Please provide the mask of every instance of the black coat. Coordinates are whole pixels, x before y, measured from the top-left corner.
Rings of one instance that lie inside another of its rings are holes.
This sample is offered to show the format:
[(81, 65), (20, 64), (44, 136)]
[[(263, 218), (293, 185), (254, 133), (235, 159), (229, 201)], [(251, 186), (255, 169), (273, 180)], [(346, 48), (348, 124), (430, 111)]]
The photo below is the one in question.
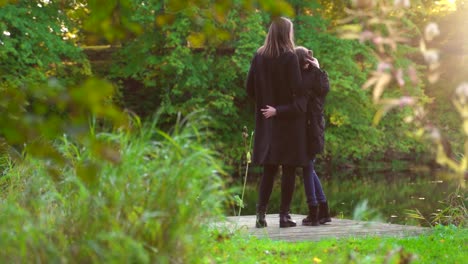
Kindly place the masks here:
[(325, 124), (324, 111), (325, 98), (330, 89), (328, 77), (326, 72), (316, 67), (312, 66), (307, 69), (303, 69), (302, 74), (302, 79), (303, 89), (306, 90), (308, 99), (307, 104), (307, 148), (308, 154), (312, 157), (323, 152), (325, 140), (324, 137)]
[[(249, 72), (246, 85), (248, 95), (255, 100), (255, 131), (253, 153), (253, 158), (252, 160), (254, 164), (277, 164), (301, 166), (306, 164), (308, 160), (306, 145), (306, 133), (303, 128), (305, 123), (306, 100), (305, 93), (301, 85), (301, 74), (297, 56), (292, 52), (285, 52), (276, 58), (272, 58), (266, 57), (257, 53), (253, 58)], [(277, 108), (277, 116), (267, 119), (262, 114), (260, 110), (267, 105), (273, 106), (284, 105)]]

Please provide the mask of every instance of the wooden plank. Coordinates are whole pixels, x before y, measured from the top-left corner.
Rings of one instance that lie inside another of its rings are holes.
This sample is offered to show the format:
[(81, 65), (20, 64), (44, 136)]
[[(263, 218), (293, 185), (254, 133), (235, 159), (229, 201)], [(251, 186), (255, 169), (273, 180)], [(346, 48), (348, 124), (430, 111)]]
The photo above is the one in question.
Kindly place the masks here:
[(263, 228), (255, 228), (255, 215), (243, 216), (235, 216), (227, 217), (225, 222), (215, 224), (219, 228), (227, 228), (231, 230), (239, 230), (245, 234), (263, 238), (267, 238), (275, 240), (296, 241), (312, 240), (314, 241), (326, 238), (361, 237), (370, 236), (389, 236), (400, 237), (411, 236), (421, 234), (430, 230), (429, 228), (420, 227), (385, 223), (360, 221), (333, 218), (331, 223), (325, 225), (315, 226), (302, 226), (301, 222), (305, 215), (300, 215), (294, 214), (290, 216), (298, 223), (298, 226), (290, 228), (279, 228), (279, 216), (276, 214), (268, 214), (266, 218), (269, 227)]

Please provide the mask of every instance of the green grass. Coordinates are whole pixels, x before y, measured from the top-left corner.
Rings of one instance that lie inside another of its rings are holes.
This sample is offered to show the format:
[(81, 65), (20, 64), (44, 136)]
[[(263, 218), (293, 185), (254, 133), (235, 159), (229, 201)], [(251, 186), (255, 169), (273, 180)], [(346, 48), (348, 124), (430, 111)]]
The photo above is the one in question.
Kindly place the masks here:
[(408, 238), (377, 237), (332, 239), (328, 239), (317, 242), (310, 241), (300, 242), (293, 242), (275, 241), (268, 239), (260, 239), (253, 237), (247, 237), (237, 234), (230, 236), (217, 235), (213, 237), (218, 240), (211, 252), (211, 261), (218, 263), (461, 263), (465, 263), (468, 258), (468, 229), (451, 226), (437, 226), (428, 234)]
[[(0, 178), (0, 263), (177, 263), (200, 262), (211, 247), (206, 242), (205, 226), (207, 222), (221, 216), (226, 195), (221, 175), (222, 171), (220, 159), (207, 147), (202, 131), (188, 123), (180, 122), (169, 135), (152, 126), (133, 132), (97, 133), (97, 138), (112, 144), (117, 151), (111, 154), (120, 156), (117, 163), (107, 163), (93, 156), (93, 151), (64, 138), (56, 143), (60, 151), (67, 159), (67, 164), (50, 174), (48, 161), (29, 157), (24, 161), (7, 169)], [(202, 120), (197, 120), (197, 125), (203, 124)]]

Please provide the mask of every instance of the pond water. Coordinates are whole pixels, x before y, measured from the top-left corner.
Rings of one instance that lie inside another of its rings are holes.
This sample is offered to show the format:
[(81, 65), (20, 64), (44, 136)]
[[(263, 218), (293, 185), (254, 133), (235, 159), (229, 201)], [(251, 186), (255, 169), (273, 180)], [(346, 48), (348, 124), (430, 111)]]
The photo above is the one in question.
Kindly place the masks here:
[[(359, 212), (356, 208), (365, 201), (367, 201), (367, 210), (361, 211), (360, 217), (364, 220), (369, 219), (379, 220), (390, 223), (406, 224), (427, 226), (430, 224), (425, 220), (419, 220), (408, 216), (408, 210), (418, 210), (429, 221), (431, 214), (447, 207), (442, 202), (451, 194), (456, 192), (462, 180), (454, 178), (451, 174), (442, 171), (423, 169), (415, 170), (386, 171), (375, 171), (363, 169), (343, 170), (335, 170), (331, 173), (319, 172), (319, 176), (329, 203), (332, 215), (338, 217), (352, 219), (354, 213)], [(244, 196), (245, 207), (241, 210), (242, 215), (255, 214), (255, 205), (257, 198), (257, 188), (261, 171), (257, 169), (255, 173), (250, 173), (248, 182)], [(292, 204), (292, 213), (307, 214), (307, 208), (300, 169), (297, 172), (296, 188)], [(268, 209), (268, 213), (275, 213), (279, 212), (280, 190), (280, 179), (278, 174)], [(241, 179), (236, 179), (236, 185), (242, 186)], [(466, 192), (466, 188), (458, 192)]]

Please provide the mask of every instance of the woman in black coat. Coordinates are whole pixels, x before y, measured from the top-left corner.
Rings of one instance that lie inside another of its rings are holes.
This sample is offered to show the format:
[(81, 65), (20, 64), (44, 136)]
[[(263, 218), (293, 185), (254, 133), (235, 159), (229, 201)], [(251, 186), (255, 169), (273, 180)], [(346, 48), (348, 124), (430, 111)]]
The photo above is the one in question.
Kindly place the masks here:
[[(255, 130), (253, 154), (253, 163), (263, 165), (264, 170), (260, 184), (257, 211), (256, 227), (266, 227), (265, 214), (274, 183), (274, 178), (280, 164), (282, 167), (280, 218), (280, 227), (289, 227), (297, 225), (289, 215), (290, 205), (294, 189), (296, 167), (306, 165), (308, 161), (305, 144), (306, 134), (304, 129), (300, 129), (305, 122), (306, 101), (305, 94), (301, 88), (301, 74), (298, 59), (294, 52), (293, 27), (291, 21), (285, 18), (277, 18), (272, 22), (264, 44), (257, 52), (252, 61), (247, 80), (247, 94), (255, 100)], [(277, 112), (281, 113), (281, 117), (268, 119), (263, 118), (261, 110), (269, 105), (285, 105), (285, 107), (278, 107)]]
[[(324, 108), (325, 98), (329, 91), (329, 82), (327, 73), (321, 69), (317, 60), (311, 56), (313, 52), (303, 47), (296, 47), (295, 52), (298, 57), (302, 72), (302, 85), (307, 95), (307, 116), (306, 121), (301, 128), (307, 133), (307, 152), (309, 159), (307, 166), (303, 167), (303, 173), (304, 185), (309, 211), (308, 216), (302, 221), (303, 225), (314, 226), (331, 222), (327, 200), (324, 193), (319, 179), (314, 168), (315, 156), (323, 152), (324, 146), (324, 131), (325, 127), (324, 112)], [(284, 104), (274, 107), (269, 106), (262, 110), (264, 117), (268, 119), (273, 116), (277, 118), (283, 116), (282, 112), (277, 110), (287, 107)]]
[(299, 60), (302, 70), (302, 74), (304, 89), (307, 89), (307, 95), (308, 99), (307, 108), (307, 123), (306, 127), (308, 143), (308, 153), (310, 156), (309, 164), (303, 168), (303, 174), (304, 186), (306, 194), (309, 211), (308, 216), (302, 221), (303, 225), (315, 226), (320, 224), (324, 224), (331, 221), (329, 213), (328, 203), (319, 179), (314, 168), (316, 155), (322, 153), (324, 149), (324, 131), (325, 127), (324, 110), (325, 98), (330, 89), (328, 77), (327, 73), (321, 69), (317, 60), (311, 56), (313, 52), (303, 47), (297, 47), (295, 50)]

